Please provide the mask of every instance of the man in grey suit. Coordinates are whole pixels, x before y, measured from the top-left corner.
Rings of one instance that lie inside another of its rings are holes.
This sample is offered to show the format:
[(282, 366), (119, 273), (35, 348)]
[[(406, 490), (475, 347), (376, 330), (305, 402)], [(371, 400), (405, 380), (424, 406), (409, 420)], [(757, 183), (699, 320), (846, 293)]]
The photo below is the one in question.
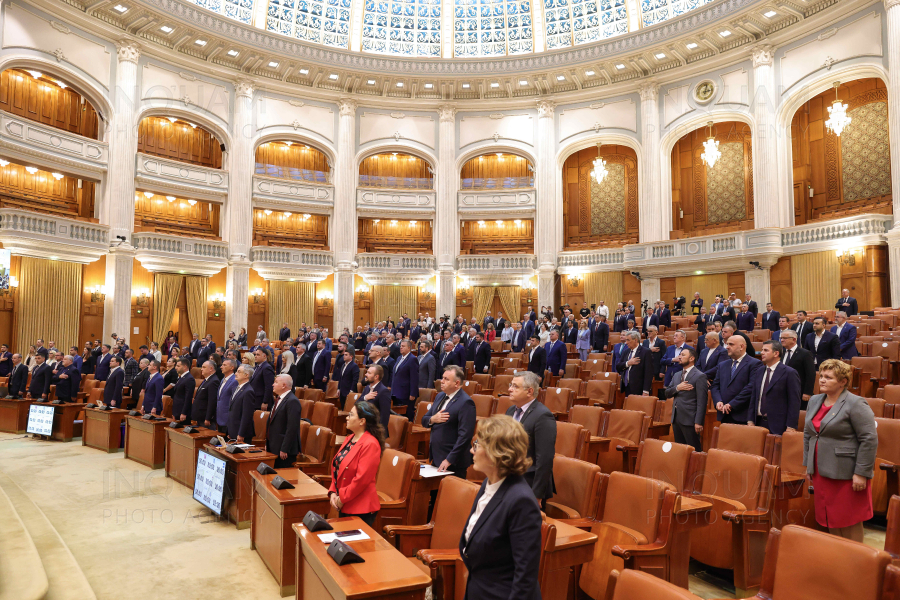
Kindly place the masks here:
[(674, 439), (676, 443), (692, 445), (697, 452), (702, 452), (702, 442), (701, 438), (707, 405), (708, 382), (706, 374), (698, 368), (694, 368), (697, 355), (693, 348), (685, 346), (678, 357), (683, 369), (674, 374), (669, 386), (665, 391), (666, 397), (674, 397), (672, 417), (672, 426)]
[(524, 476), (526, 481), (531, 486), (536, 498), (541, 502), (542, 509), (546, 506), (546, 500), (554, 495), (556, 491), (553, 475), (553, 464), (557, 431), (555, 419), (552, 412), (543, 404), (534, 400), (540, 390), (540, 377), (529, 371), (524, 371), (514, 377), (509, 386), (509, 395), (514, 405), (505, 412), (521, 424), (529, 436), (528, 457), (533, 461)]
[(435, 379), (437, 365), (434, 353), (431, 352), (432, 347), (432, 343), (426, 340), (419, 343), (418, 348), (418, 355), (419, 371), (418, 376), (419, 386), (429, 388), (432, 386)]

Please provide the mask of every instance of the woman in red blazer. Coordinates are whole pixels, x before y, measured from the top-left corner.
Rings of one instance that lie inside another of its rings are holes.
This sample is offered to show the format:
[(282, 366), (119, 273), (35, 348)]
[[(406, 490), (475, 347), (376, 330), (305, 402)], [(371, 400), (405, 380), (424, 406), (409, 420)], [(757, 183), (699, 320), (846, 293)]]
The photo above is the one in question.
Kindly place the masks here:
[(329, 491), (330, 502), (339, 512), (339, 517), (358, 516), (371, 527), (375, 525), (375, 518), (380, 507), (380, 501), (376, 491), (376, 478), (385, 444), (385, 432), (381, 423), (378, 409), (368, 402), (358, 401), (351, 410), (347, 420), (347, 427), (354, 435), (349, 435), (333, 459), (332, 468), (332, 481)]

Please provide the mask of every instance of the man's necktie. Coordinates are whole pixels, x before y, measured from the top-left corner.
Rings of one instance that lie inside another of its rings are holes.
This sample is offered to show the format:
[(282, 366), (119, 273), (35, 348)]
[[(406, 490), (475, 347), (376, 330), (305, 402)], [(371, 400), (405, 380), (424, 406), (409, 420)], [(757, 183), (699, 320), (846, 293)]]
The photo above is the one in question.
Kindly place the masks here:
[(738, 361), (737, 360), (733, 360), (733, 363), (731, 369), (731, 375), (733, 376), (735, 373), (736, 369), (738, 365)]
[(785, 364), (789, 362), (791, 358), (792, 352), (792, 350), (789, 350), (786, 355), (784, 361), (783, 361)]
[(767, 411), (766, 396), (767, 388), (773, 368), (767, 368), (766, 373), (761, 390), (760, 405), (759, 409), (762, 416), (767, 416)]
[(515, 417), (514, 417), (517, 422), (520, 422), (524, 412), (521, 407), (517, 407), (516, 411), (515, 412)]

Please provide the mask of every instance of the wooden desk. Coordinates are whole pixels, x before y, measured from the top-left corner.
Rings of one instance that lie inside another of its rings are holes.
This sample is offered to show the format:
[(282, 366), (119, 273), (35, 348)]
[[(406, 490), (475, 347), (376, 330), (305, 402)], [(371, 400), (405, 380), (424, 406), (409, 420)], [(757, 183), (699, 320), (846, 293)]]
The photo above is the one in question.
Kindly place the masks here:
[(445, 475), (430, 477), (422, 477), (418, 469), (414, 471), (411, 490), (411, 502), (409, 515), (409, 519), (407, 525), (423, 525), (428, 523), (428, 510), (431, 499), (431, 492), (437, 490), (444, 477), (451, 476), (449, 472)]
[(57, 440), (65, 442), (69, 442), (81, 432), (76, 431), (75, 422), (76, 418), (84, 409), (84, 404), (76, 403), (67, 403), (54, 405), (49, 402), (32, 402), (36, 405), (49, 406), (54, 408), (54, 414), (51, 438)]
[[(320, 515), (327, 515), (331, 506), (326, 489), (297, 468), (279, 469), (277, 475), (262, 475), (254, 470), (250, 474), (254, 485), (251, 506), (251, 548), (255, 549), (278, 583), (282, 597), (295, 594), (295, 580), (296, 542), (291, 527), (294, 523), (300, 523), (310, 509)], [(294, 485), (295, 489), (277, 490), (271, 486), (271, 481), (279, 475)]]
[(426, 588), (431, 584), (431, 578), (356, 516), (329, 520), (335, 531), (358, 529), (369, 535), (370, 539), (347, 543), (367, 562), (338, 566), (327, 553), (328, 546), (318, 538), (318, 534), (331, 532), (309, 532), (300, 522), (292, 526), (296, 536), (296, 556), (295, 565), (296, 599), (301, 600), (352, 600), (363, 599), (424, 600)]
[(162, 468), (165, 464), (165, 429), (171, 420), (167, 419), (156, 421), (146, 420), (139, 417), (126, 415), (125, 420), (126, 426), (125, 457), (145, 465), (153, 469)]
[(412, 425), (407, 437), (407, 453), (418, 459), (427, 459), (429, 454), (430, 436), (431, 429), (418, 425)]
[(121, 439), (121, 425), (129, 411), (122, 409), (114, 409), (110, 411), (102, 411), (98, 409), (84, 408), (84, 415), (82, 445), (102, 450), (109, 453), (119, 451)]
[(264, 448), (254, 448), (263, 450), (257, 453), (249, 453), (253, 448), (247, 448), (243, 454), (231, 454), (220, 448), (207, 443), (203, 447), (204, 451), (226, 462), (224, 506), (223, 510), (238, 529), (245, 529), (251, 526), (251, 508), (254, 485), (250, 474), (256, 471), (259, 464), (264, 462), (270, 466), (274, 465), (277, 455), (266, 452)]
[(30, 399), (12, 399), (0, 398), (0, 431), (12, 433), (25, 433), (26, 430), (30, 406), (34, 401)]
[(549, 600), (566, 600), (571, 584), (577, 589), (577, 582), (571, 577), (579, 571), (574, 568), (592, 560), (594, 552), (594, 547), (598, 539), (597, 535), (553, 519), (547, 519), (557, 527), (556, 545), (544, 555), (545, 570), (540, 583), (542, 598)]
[(167, 476), (193, 490), (195, 481), (197, 457), (200, 449), (212, 438), (216, 436), (219, 432), (201, 427), (197, 433), (186, 434), (183, 429), (174, 429), (167, 427), (165, 431), (166, 438), (165, 445), (165, 471)]

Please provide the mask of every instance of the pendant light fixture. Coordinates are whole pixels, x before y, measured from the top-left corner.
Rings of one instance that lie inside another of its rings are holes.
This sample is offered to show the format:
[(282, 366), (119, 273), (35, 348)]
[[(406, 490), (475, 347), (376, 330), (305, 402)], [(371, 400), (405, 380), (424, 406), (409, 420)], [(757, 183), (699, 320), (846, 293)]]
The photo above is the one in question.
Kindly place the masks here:
[(707, 164), (709, 168), (713, 168), (717, 160), (720, 158), (721, 154), (718, 148), (720, 143), (714, 138), (712, 131), (713, 121), (708, 122), (709, 132), (709, 138), (703, 143), (704, 151), (700, 158)]
[(850, 124), (852, 119), (847, 114), (848, 105), (841, 102), (838, 97), (838, 88), (841, 82), (834, 82), (834, 86), (836, 98), (831, 107), (828, 107), (829, 117), (825, 124), (828, 130), (832, 132), (839, 137), (844, 129)]

